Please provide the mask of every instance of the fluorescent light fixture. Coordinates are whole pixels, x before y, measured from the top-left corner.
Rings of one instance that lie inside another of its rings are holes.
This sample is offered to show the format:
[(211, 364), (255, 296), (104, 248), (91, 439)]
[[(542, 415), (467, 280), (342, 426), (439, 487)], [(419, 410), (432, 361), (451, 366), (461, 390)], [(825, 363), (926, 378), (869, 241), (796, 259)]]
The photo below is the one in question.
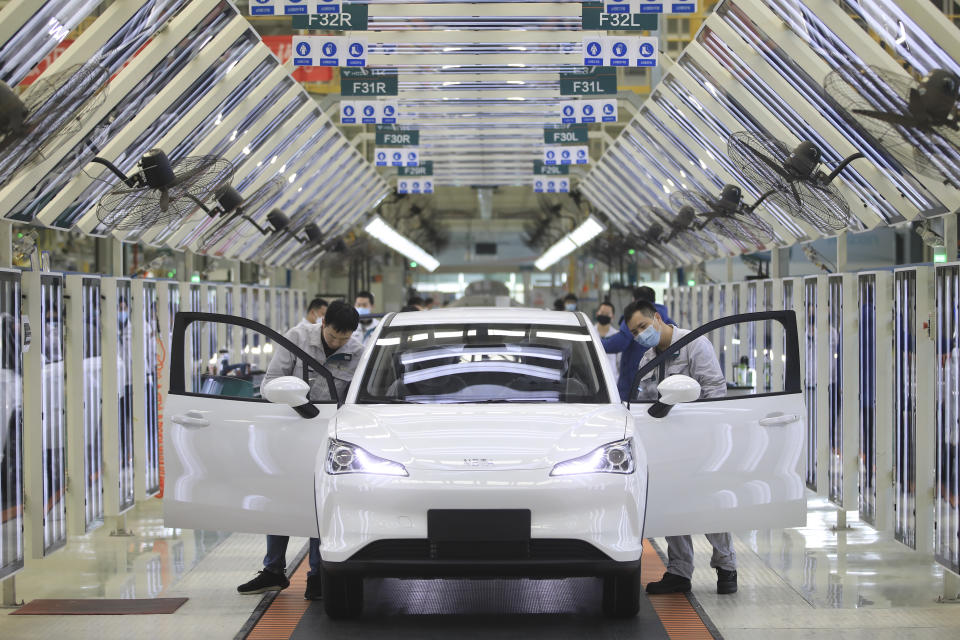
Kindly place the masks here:
[(424, 267), (427, 271), (432, 272), (439, 266), (438, 260), (420, 247), (399, 233), (391, 227), (380, 217), (376, 216), (365, 227), (366, 232), (387, 246)]
[(534, 263), (537, 269), (544, 271), (558, 261), (578, 248), (584, 246), (604, 230), (604, 226), (591, 215), (583, 223), (552, 246)]

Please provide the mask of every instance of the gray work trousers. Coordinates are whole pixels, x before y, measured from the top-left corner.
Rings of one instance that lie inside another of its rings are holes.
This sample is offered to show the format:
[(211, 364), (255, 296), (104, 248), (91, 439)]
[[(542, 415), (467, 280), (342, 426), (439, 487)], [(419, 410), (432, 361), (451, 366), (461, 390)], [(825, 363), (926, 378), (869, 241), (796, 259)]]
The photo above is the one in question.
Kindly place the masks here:
[[(691, 536), (667, 536), (668, 552), (667, 572), (691, 579), (694, 569), (694, 551)], [(704, 535), (714, 548), (710, 564), (711, 568), (720, 568), (731, 571), (737, 568), (736, 554), (733, 547), (731, 533), (713, 533)]]

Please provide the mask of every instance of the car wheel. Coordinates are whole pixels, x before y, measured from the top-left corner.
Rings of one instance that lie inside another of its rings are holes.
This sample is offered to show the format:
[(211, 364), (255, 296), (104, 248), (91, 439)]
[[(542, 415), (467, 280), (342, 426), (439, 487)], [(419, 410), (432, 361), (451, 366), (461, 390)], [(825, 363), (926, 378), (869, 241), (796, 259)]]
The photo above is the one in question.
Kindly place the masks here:
[(639, 611), (639, 601), (641, 593), (641, 573), (638, 567), (636, 570), (626, 574), (603, 577), (603, 597), (602, 606), (604, 615), (613, 618), (626, 618), (636, 616)]
[(347, 575), (336, 575), (322, 570), (321, 578), (324, 607), (326, 614), (333, 619), (346, 619), (359, 617), (362, 611), (363, 601), (363, 580), (361, 576)]

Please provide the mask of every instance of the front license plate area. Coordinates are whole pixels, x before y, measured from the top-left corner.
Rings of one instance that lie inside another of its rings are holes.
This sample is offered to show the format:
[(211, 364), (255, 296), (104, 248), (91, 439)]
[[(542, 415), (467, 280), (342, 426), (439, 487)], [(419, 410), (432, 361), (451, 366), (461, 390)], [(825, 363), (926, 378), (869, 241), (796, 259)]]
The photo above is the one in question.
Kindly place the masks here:
[(458, 510), (434, 509), (428, 511), (428, 537), (430, 542), (432, 558), (444, 560), (471, 560), (522, 559), (528, 557), (531, 526), (531, 510), (524, 509)]

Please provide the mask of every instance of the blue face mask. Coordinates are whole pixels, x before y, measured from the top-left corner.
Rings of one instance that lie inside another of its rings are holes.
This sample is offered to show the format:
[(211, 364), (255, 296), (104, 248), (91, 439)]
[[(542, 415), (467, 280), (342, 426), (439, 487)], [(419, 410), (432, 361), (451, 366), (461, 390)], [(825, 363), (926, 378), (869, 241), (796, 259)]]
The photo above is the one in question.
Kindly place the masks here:
[(577, 307), (578, 306), (574, 303), (569, 303), (565, 304), (565, 310), (571, 312), (576, 311)]
[(369, 308), (365, 307), (357, 307), (356, 310), (360, 316), (370, 315), (371, 311)]
[(654, 326), (652, 325), (635, 337), (638, 344), (647, 348), (652, 348), (658, 346), (660, 339), (660, 331)]

